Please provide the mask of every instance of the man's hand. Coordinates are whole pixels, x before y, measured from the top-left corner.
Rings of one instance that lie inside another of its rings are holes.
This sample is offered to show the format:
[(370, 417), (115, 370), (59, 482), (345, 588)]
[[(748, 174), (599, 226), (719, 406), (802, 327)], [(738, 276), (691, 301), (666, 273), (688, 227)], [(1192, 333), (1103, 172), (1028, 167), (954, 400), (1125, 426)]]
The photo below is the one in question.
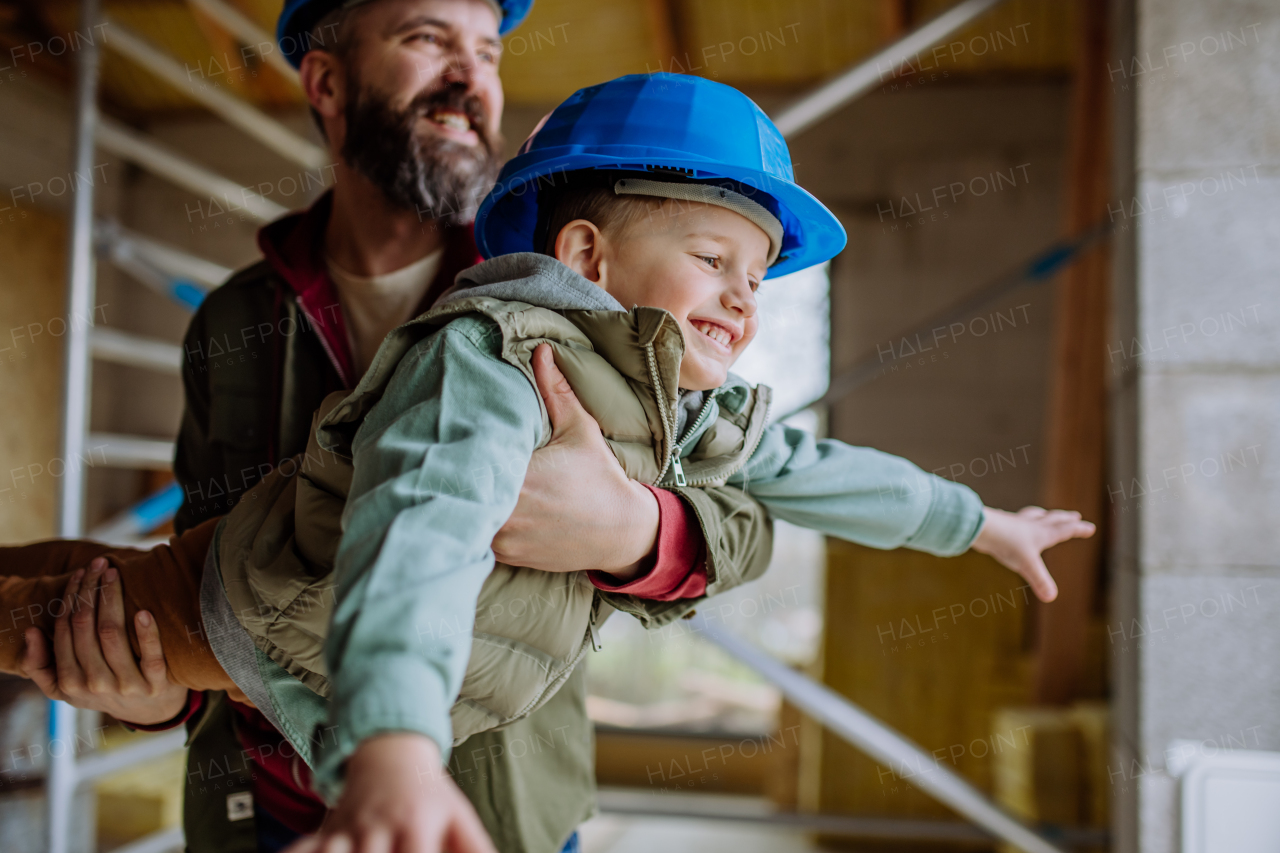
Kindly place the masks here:
[(1079, 512), (1059, 510), (1050, 511), (1033, 506), (1024, 508), (1015, 514), (984, 506), (984, 525), (972, 545), (973, 549), (992, 557), (1024, 578), (1042, 602), (1051, 602), (1057, 597), (1057, 587), (1040, 554), (1051, 547), (1073, 538), (1089, 538), (1096, 532), (1095, 524), (1082, 520)]
[(494, 539), (493, 548), (498, 559), (507, 564), (551, 571), (601, 570), (624, 580), (632, 578), (656, 546), (659, 515), (657, 500), (642, 484), (629, 480), (602, 436), (598, 424), (583, 407), (553, 360), (551, 346), (543, 344), (534, 352), (533, 369), (554, 429), (551, 441), (533, 454), (515, 511)]
[(404, 733), (376, 736), (361, 743), (346, 764), (346, 781), (342, 796), (317, 835), (302, 839), (287, 849), (288, 853), (497, 853), (472, 806), (443, 770), (438, 746), (422, 735)]
[(136, 613), (135, 627), (141, 651), (141, 662), (135, 660), (125, 627), (123, 598), (118, 572), (101, 557), (91, 561), (89, 569), (76, 571), (67, 584), (62, 615), (56, 620), (53, 645), (55, 660), (51, 662), (47, 640), (37, 627), (25, 631), (26, 648), (23, 671), (49, 699), (62, 700), (78, 708), (101, 711), (123, 721), (139, 725), (155, 725), (175, 718), (186, 704), (188, 689), (170, 682), (157, 627), (149, 611)]

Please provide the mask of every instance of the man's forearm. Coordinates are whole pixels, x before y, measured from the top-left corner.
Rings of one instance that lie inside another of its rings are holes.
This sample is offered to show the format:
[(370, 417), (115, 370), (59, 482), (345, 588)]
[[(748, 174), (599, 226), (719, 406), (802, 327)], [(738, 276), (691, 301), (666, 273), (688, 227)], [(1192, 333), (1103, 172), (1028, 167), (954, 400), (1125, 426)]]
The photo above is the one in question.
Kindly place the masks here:
[(659, 555), (659, 534), (663, 515), (659, 491), (634, 481), (628, 481), (628, 506), (619, 511), (624, 522), (619, 526), (617, 567), (601, 570), (596, 574), (607, 575), (622, 583), (633, 581), (651, 572)]
[(651, 555), (630, 574), (591, 572), (588, 576), (598, 589), (658, 601), (671, 601), (683, 598), (698, 598), (706, 591), (705, 545), (697, 517), (691, 508), (671, 492), (646, 486), (657, 500), (659, 518), (654, 547)]
[(624, 592), (600, 591), (613, 607), (634, 616), (650, 629), (670, 623), (689, 612), (703, 597), (719, 594), (760, 576), (768, 566), (772, 548), (772, 522), (763, 507), (740, 489), (729, 487), (679, 488), (672, 491), (688, 508), (696, 523), (690, 523), (691, 534), (702, 540), (705, 557), (698, 573), (705, 578), (705, 590), (693, 595), (696, 580), (692, 580), (687, 592), (669, 600), (657, 600)]
[(204, 704), (204, 694), (198, 691), (188, 690), (186, 701), (181, 711), (173, 718), (165, 722), (154, 724), (140, 724), (122, 721), (126, 727), (133, 730), (151, 732), (166, 731), (185, 724), (200, 711)]

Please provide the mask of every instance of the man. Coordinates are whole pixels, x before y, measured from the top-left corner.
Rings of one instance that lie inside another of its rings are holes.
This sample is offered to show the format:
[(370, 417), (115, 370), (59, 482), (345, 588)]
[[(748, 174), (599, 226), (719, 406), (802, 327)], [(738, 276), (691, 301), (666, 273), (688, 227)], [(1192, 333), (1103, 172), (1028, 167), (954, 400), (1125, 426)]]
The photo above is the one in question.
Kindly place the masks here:
[[(186, 336), (185, 409), (174, 469), (187, 494), (175, 524), (181, 530), (226, 511), (273, 466), (304, 449), (312, 411), (329, 391), (355, 387), (386, 333), (431, 305), (459, 271), (478, 260), (468, 222), (497, 172), (503, 97), (498, 72), (502, 34), (521, 20), (530, 3), (483, 0), (291, 0), (281, 16), (280, 46), (295, 65), (335, 164), (335, 187), (309, 210), (270, 224), (258, 236), (266, 260), (241, 272), (204, 302)], [(768, 522), (758, 505), (731, 489), (682, 493), (680, 498), (628, 482), (593, 424), (553, 367), (538, 377), (556, 432), (525, 483), (516, 512), (493, 544), (498, 559), (520, 566), (649, 571), (623, 591), (663, 601), (718, 592), (762, 571), (770, 548)], [(48, 694), (156, 728), (187, 721), (191, 735), (184, 820), (191, 853), (277, 850), (319, 825), (325, 806), (310, 790), (308, 770), (258, 712), (218, 696), (190, 696), (168, 684), (157, 642), (146, 642), (140, 667), (118, 645), (122, 608), (104, 592), (99, 615), (85, 607), (55, 636), (56, 673), (43, 647), (30, 650), (28, 670)], [(471, 806), (500, 850), (554, 853), (593, 808), (593, 751), (581, 668), (546, 707), (506, 730), (476, 736), (454, 749), (448, 775), (424, 771), (420, 781), (432, 831), (462, 833), (476, 844)], [(173, 718), (145, 719), (131, 712), (130, 696), (165, 696)], [(348, 767), (348, 790), (359, 788), (360, 767)], [(140, 639), (155, 629), (138, 623)]]

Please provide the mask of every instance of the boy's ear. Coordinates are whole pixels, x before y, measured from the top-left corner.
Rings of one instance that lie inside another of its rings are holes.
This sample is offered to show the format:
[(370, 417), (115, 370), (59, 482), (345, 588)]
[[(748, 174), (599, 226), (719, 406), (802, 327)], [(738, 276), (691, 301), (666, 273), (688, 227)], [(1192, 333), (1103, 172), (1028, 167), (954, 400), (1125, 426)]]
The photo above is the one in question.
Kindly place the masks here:
[(603, 236), (596, 224), (584, 219), (578, 219), (570, 222), (562, 228), (557, 236), (555, 244), (555, 258), (588, 280), (604, 286), (601, 280), (601, 263), (603, 251)]

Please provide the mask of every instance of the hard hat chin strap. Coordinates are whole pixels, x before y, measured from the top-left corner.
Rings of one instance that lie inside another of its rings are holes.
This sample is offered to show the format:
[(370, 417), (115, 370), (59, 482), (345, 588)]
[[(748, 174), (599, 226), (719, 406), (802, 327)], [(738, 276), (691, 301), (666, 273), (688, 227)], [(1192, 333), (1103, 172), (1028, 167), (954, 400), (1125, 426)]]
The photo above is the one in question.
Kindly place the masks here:
[(763, 206), (741, 194), (729, 189), (710, 184), (680, 183), (628, 178), (619, 180), (613, 186), (615, 194), (634, 194), (696, 202), (723, 207), (743, 216), (763, 230), (769, 238), (770, 248), (767, 263), (771, 266), (777, 259), (780, 253), (784, 231), (782, 224), (779, 219)]

